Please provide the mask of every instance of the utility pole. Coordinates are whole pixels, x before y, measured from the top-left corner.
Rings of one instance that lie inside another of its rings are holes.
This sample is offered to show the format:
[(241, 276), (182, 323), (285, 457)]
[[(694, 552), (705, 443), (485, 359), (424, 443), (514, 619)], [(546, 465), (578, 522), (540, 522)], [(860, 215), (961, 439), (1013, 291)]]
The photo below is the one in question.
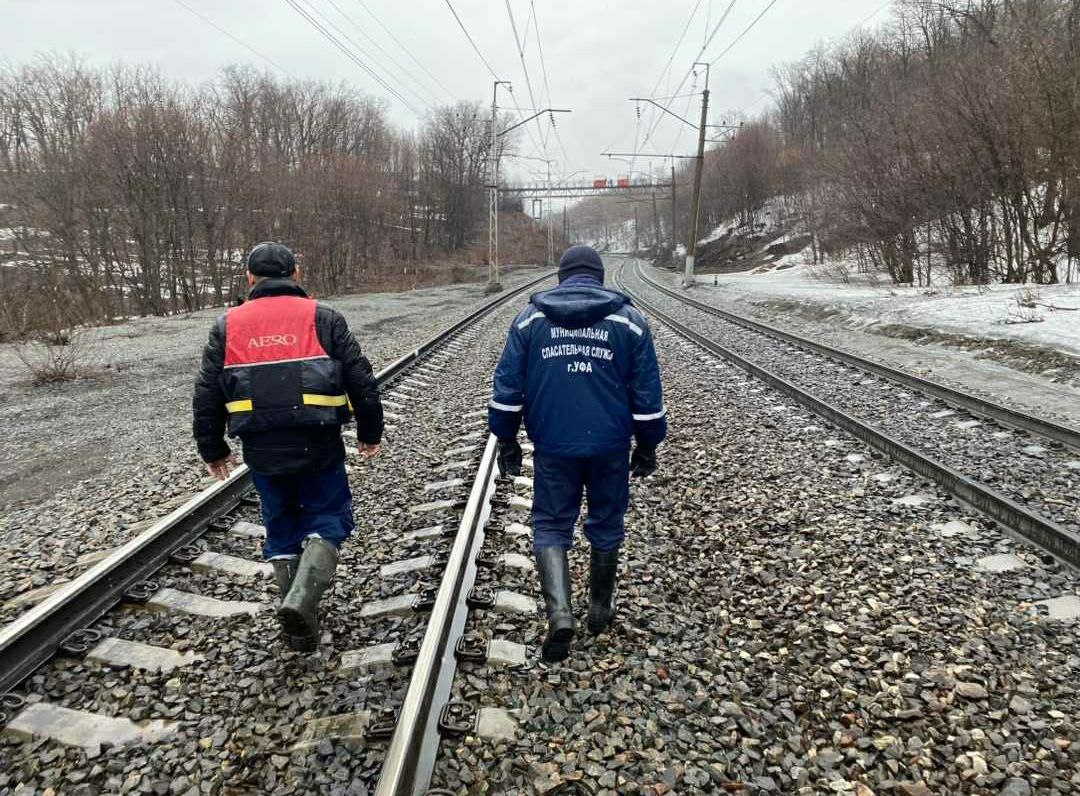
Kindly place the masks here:
[(673, 266), (675, 261), (675, 249), (677, 241), (677, 211), (676, 188), (676, 171), (673, 158), (671, 169), (671, 232), (670, 236), (671, 244), (671, 259)]
[[(499, 280), (498, 257), (498, 163), (499, 159), (498, 140), (508, 133), (545, 114), (570, 113), (569, 109), (544, 108), (498, 132), (497, 129), (497, 89), (500, 84), (509, 85), (509, 81), (495, 80), (494, 84), (492, 110), (491, 159), (492, 163), (489, 205), (489, 286), (497, 285)], [(550, 162), (549, 164), (549, 184), (550, 182)]]
[(491, 135), (489, 203), (489, 251), (488, 262), (489, 266), (488, 281), (489, 286), (495, 286), (499, 284), (498, 248), (498, 185), (499, 163), (497, 120), (497, 91), (500, 84), (509, 85), (509, 81), (494, 80), (491, 116)]
[(691, 287), (694, 283), (694, 271), (700, 207), (700, 197), (708, 117), (708, 109), (709, 91), (708, 87), (709, 75), (709, 64), (696, 63), (693, 65), (704, 65), (706, 69), (705, 87), (702, 96), (702, 103), (697, 160), (695, 172), (688, 244), (684, 280), (684, 287)]
[(653, 221), (653, 241), (654, 257), (659, 257), (660, 246), (659, 227), (659, 217), (658, 213), (656, 193), (653, 190), (652, 195)]
[(550, 268), (554, 263), (553, 229), (552, 206), (552, 200), (550, 196), (551, 182), (551, 161), (549, 160), (547, 164), (547, 181), (549, 192), (548, 198), (547, 227), (547, 250), (548, 252), (547, 261)]
[(640, 250), (639, 237), (638, 207), (635, 203), (634, 210), (634, 231), (635, 245), (634, 249), (635, 257)]

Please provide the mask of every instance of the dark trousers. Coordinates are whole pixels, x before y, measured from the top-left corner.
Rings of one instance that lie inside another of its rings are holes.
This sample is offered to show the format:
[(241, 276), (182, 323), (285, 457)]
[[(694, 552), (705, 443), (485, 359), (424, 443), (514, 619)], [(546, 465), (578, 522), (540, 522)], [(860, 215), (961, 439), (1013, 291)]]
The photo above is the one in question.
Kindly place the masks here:
[(303, 472), (284, 475), (264, 475), (253, 472), (253, 481), (261, 499), (261, 514), (267, 532), (263, 551), (265, 559), (290, 558), (299, 556), (304, 540), (315, 535), (338, 548), (354, 529), (351, 493), (347, 478), (344, 460), (329, 468), (316, 472)]
[(534, 547), (557, 546), (568, 550), (573, 544), (573, 529), (580, 512), (583, 491), (587, 498), (588, 511), (584, 526), (585, 536), (595, 549), (602, 551), (614, 550), (621, 545), (625, 535), (624, 518), (629, 498), (629, 450), (614, 454), (589, 458), (563, 458), (534, 453), (534, 484), (533, 513)]

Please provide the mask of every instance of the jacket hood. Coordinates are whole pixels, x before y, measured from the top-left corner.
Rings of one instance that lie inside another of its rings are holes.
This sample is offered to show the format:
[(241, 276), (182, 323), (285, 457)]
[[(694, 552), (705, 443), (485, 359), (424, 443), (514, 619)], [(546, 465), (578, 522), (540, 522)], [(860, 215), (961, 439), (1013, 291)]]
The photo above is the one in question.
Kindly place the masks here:
[(574, 276), (555, 288), (534, 294), (530, 301), (554, 324), (563, 328), (578, 328), (591, 326), (608, 315), (631, 303), (629, 298), (620, 292), (604, 288), (596, 280), (586, 277)]
[(303, 297), (308, 297), (306, 291), (294, 280), (290, 278), (265, 278), (255, 284), (249, 291), (248, 300), (252, 300), (264, 297), (288, 295)]

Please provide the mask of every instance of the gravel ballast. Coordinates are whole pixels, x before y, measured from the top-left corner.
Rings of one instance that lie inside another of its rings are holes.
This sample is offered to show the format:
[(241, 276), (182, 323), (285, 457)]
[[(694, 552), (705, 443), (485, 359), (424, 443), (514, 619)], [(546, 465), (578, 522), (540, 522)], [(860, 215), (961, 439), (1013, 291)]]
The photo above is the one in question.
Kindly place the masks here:
[(964, 474), (991, 487), (1034, 512), (1055, 521), (1068, 530), (1080, 533), (1080, 503), (1075, 498), (1080, 485), (1080, 454), (1027, 433), (1006, 428), (986, 419), (975, 418), (932, 397), (921, 395), (895, 383), (755, 331), (680, 302), (647, 285), (629, 265), (621, 271), (627, 287), (721, 345), (767, 369), (843, 411), (912, 446)]
[[(350, 730), (305, 735), (315, 720), (356, 721), (361, 727), (399, 705), (408, 682), (408, 666), (341, 671), (342, 654), (374, 645), (420, 640), (427, 617), (423, 612), (378, 619), (361, 617), (363, 607), (375, 600), (418, 591), (439, 582), (440, 567), (388, 577), (379, 574), (383, 565), (449, 549), (450, 536), (410, 540), (406, 533), (438, 521), (456, 531), (461, 511), (447, 510), (420, 515), (413, 508), (430, 500), (462, 497), (456, 486), (443, 487), (433, 496), (427, 485), (448, 480), (441, 468), (448, 449), (479, 445), (486, 436), (484, 419), (474, 414), (485, 406), (492, 370), (510, 322), (524, 299), (518, 298), (456, 337), (441, 354), (400, 378), (383, 395), (393, 414), (379, 459), (364, 463), (350, 453), (349, 462), (357, 524), (356, 535), (344, 546), (334, 585), (324, 599), (325, 614), (319, 653), (309, 656), (284, 651), (273, 612), (279, 596), (272, 579), (231, 577), (170, 563), (155, 578), (159, 586), (231, 601), (257, 602), (265, 607), (255, 615), (222, 620), (161, 613), (130, 605), (112, 612), (95, 627), (109, 635), (202, 656), (188, 666), (160, 674), (131, 669), (115, 670), (77, 659), (56, 658), (32, 676), (23, 687), (29, 699), (133, 721), (162, 720), (179, 722), (170, 736), (153, 744), (104, 749), (99, 755), (51, 742), (0, 741), (0, 793), (56, 791), (86, 793), (367, 793), (377, 777), (386, 744)], [(197, 543), (208, 550), (257, 560), (260, 541), (212, 530)], [(258, 523), (257, 508), (240, 508), (237, 518)], [(476, 464), (456, 472), (470, 484)], [(480, 431), (479, 441), (460, 437)], [(417, 377), (430, 387), (417, 387)]]
[[(457, 681), (458, 695), (480, 705), (507, 708), (520, 724), (515, 741), (493, 745), (468, 737), (444, 742), (434, 784), (456, 793), (713, 794), (727, 792), (798, 794), (1074, 793), (1080, 787), (1076, 624), (1050, 620), (1038, 602), (1078, 592), (1077, 576), (1004, 535), (936, 489), (736, 370), (660, 329), (657, 337), (673, 433), (660, 451), (658, 475), (634, 485), (621, 573), (619, 614), (612, 632), (593, 638), (580, 634), (569, 662), (545, 671), (473, 670)], [(587, 608), (587, 544), (581, 541), (572, 556), (579, 631)], [(1003, 552), (1019, 558), (1023, 568), (993, 574), (977, 567), (978, 559)], [(525, 633), (535, 646), (545, 629), (539, 614)]]
[[(546, 668), (535, 663), (545, 624), (535, 573), (501, 564), (480, 567), (477, 586), (511, 590), (537, 601), (535, 613), (471, 612), (468, 630), (528, 645), (529, 664), (518, 669), (467, 662), (458, 669), (453, 696), (479, 707), (505, 709), (516, 724), (511, 740), (483, 741), (472, 735), (443, 740), (432, 784), (456, 794), (710, 794), (730, 792), (792, 794), (1065, 794), (1080, 791), (1080, 704), (1076, 623), (1052, 619), (1048, 603), (1080, 594), (1077, 574), (1009, 537), (941, 491), (746, 375), (654, 324), (671, 426), (655, 477), (633, 482), (615, 625), (599, 638), (586, 636), (588, 546), (580, 536), (571, 558), (579, 633), (569, 662)], [(210, 621), (123, 608), (100, 623), (111, 634), (201, 655), (203, 659), (167, 674), (111, 670), (76, 660), (54, 660), (28, 682), (31, 698), (138, 721), (164, 719), (179, 722), (174, 735), (153, 745), (106, 749), (96, 755), (50, 742), (0, 741), (0, 791), (96, 793), (370, 793), (386, 747), (381, 741), (318, 739), (296, 751), (308, 720), (373, 712), (401, 702), (408, 670), (388, 667), (345, 673), (339, 670), (342, 652), (420, 637), (423, 617), (363, 619), (361, 609), (372, 601), (421, 589), (439, 578), (435, 569), (381, 577), (382, 566), (449, 548), (449, 539), (410, 537), (409, 532), (439, 522), (456, 523), (456, 510), (416, 513), (418, 504), (465, 497), (475, 467), (446, 470), (447, 452), (483, 442), (483, 399), (517, 299), (451, 346), (440, 367), (417, 371), (431, 387), (396, 385), (386, 395), (395, 415), (382, 457), (367, 465), (350, 458), (358, 525), (326, 604), (332, 609), (318, 656), (281, 654), (272, 612), (277, 590), (269, 580), (237, 580), (169, 564), (159, 585), (269, 606), (254, 617)], [(483, 554), (530, 553), (531, 541), (516, 523), (529, 521), (505, 501), (512, 493), (529, 497), (525, 484), (500, 482)], [(208, 550), (255, 558), (258, 543), (214, 533), (200, 541)], [(465, 483), (427, 488), (460, 476)]]
[[(6, 431), (0, 438), (0, 542), (8, 553), (0, 563), (0, 621), (6, 621), (29, 607), (15, 598), (71, 577), (84, 569), (78, 557), (119, 545), (210, 483), (191, 439), (191, 395), (198, 364), (211, 325), (221, 310), (210, 310), (189, 316), (142, 319), (121, 325), (92, 330), (90, 350), (100, 375), (90, 379), (52, 387), (30, 387), (10, 347), (0, 345), (0, 423)], [(487, 300), (481, 284), (469, 284), (399, 293), (341, 297), (329, 302), (343, 311), (376, 371)], [(514, 269), (503, 283), (512, 288), (541, 274), (539, 268)]]
[[(761, 283), (752, 278), (720, 277), (720, 285), (713, 287), (711, 275), (700, 275), (697, 283), (687, 294), (694, 299), (811, 338), (1015, 408), (1080, 427), (1080, 389), (1075, 381), (1080, 365), (1074, 351), (1060, 350), (994, 337), (986, 338), (974, 334), (960, 335), (930, 328), (925, 322), (920, 328), (884, 323), (872, 312), (845, 312), (843, 288), (836, 292), (836, 303), (772, 294), (766, 289), (758, 292)], [(650, 277), (669, 288), (680, 288), (681, 274), (640, 263)]]

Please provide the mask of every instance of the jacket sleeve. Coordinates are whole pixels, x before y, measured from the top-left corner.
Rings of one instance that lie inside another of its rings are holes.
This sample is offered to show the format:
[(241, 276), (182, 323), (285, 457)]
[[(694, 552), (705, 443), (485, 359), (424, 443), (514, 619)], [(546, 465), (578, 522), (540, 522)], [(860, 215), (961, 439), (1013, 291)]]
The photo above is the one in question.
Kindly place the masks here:
[(640, 313), (634, 312), (634, 321), (642, 330), (642, 335), (634, 335), (634, 350), (630, 386), (630, 401), (635, 438), (638, 444), (644, 447), (657, 447), (667, 436), (667, 416), (663, 401), (661, 380), (651, 331), (646, 320)]
[(193, 434), (200, 456), (208, 463), (222, 459), (230, 453), (230, 448), (225, 439), (227, 420), (224, 395), (220, 380), (224, 362), (224, 315), (212, 327), (202, 358), (199, 373), (195, 384), (193, 400)]
[(345, 390), (351, 403), (356, 422), (358, 441), (370, 444), (378, 444), (381, 440), (384, 425), (383, 410), (377, 383), (370, 362), (362, 352), (343, 315), (335, 309), (320, 304), (320, 311), (327, 313), (329, 345), (327, 351), (331, 358), (341, 363)]
[(488, 409), (489, 429), (499, 440), (510, 440), (516, 438), (524, 410), (527, 351), (527, 342), (524, 330), (519, 327), (519, 316), (512, 324), (502, 353), (496, 368), (493, 382), (493, 394)]

